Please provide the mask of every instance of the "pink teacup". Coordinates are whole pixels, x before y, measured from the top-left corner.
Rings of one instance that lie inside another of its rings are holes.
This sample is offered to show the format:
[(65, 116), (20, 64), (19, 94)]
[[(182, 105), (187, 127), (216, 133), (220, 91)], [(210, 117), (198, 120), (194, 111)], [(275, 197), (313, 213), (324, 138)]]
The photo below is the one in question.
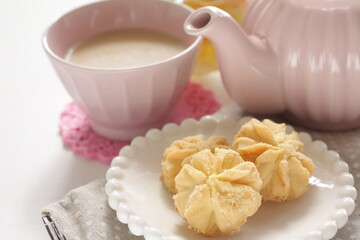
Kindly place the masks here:
[[(201, 42), (201, 38), (187, 35), (183, 29), (183, 23), (192, 10), (185, 6), (168, 1), (160, 0), (105, 0), (80, 7), (67, 13), (54, 22), (46, 31), (43, 38), (43, 45), (56, 71), (67, 90), (74, 100), (86, 113), (89, 117), (93, 130), (104, 137), (117, 140), (129, 140), (138, 135), (143, 135), (148, 129), (161, 127), (168, 119), (168, 115), (183, 91), (189, 79), (193, 67), (197, 50)], [(139, 67), (112, 69), (91, 68), (74, 64), (65, 59), (68, 50), (76, 44), (93, 36), (104, 32), (127, 28), (143, 28), (165, 32), (178, 38), (185, 42), (187, 48), (178, 55), (163, 61)]]

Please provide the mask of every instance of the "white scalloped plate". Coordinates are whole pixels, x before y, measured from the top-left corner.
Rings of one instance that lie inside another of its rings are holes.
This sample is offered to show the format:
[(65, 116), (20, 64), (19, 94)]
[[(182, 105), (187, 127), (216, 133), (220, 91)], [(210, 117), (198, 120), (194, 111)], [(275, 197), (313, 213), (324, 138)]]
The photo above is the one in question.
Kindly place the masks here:
[[(123, 148), (118, 156), (113, 161), (111, 166), (106, 175), (107, 179), (106, 190), (111, 208), (117, 211), (117, 216), (120, 222), (127, 224), (131, 232), (136, 235), (144, 235), (146, 240), (172, 240), (189, 239), (193, 240), (214, 239), (200, 235), (188, 228), (185, 222), (176, 211), (173, 204), (172, 196), (166, 189), (160, 179), (162, 154), (165, 148), (174, 140), (201, 133), (207, 137), (211, 135), (225, 135), (230, 142), (243, 123), (250, 119), (244, 118), (238, 121), (228, 118), (217, 120), (211, 117), (206, 117), (198, 121), (190, 119), (184, 121), (180, 126), (173, 124), (166, 124), (162, 130), (150, 130), (145, 137), (138, 137), (133, 140), (130, 146)], [(227, 236), (217, 236), (215, 240), (320, 240), (333, 238), (338, 229), (344, 226), (355, 207), (354, 201), (357, 194), (354, 184), (353, 176), (348, 172), (348, 165), (342, 160), (336, 152), (327, 150), (327, 145), (320, 141), (313, 141), (308, 133), (300, 133), (299, 137), (304, 143), (305, 154), (313, 159), (315, 166), (315, 174), (310, 180), (311, 185), (306, 193), (298, 199), (290, 202), (280, 203), (264, 202), (256, 214), (248, 219), (247, 223), (241, 227), (241, 231), (235, 235)]]

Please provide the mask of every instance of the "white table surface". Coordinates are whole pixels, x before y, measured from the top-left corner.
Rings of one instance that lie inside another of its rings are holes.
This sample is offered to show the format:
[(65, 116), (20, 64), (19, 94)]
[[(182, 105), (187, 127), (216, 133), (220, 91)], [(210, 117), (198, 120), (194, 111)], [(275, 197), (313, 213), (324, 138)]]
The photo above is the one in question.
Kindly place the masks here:
[[(70, 150), (64, 147), (58, 131), (59, 114), (71, 100), (52, 68), (42, 48), (41, 37), (44, 30), (54, 19), (66, 11), (90, 1), (83, 0), (46, 0), (10, 1), (0, 0), (0, 137), (0, 188), (2, 192), (0, 196), (0, 239), (50, 239), (42, 223), (40, 212), (42, 207), (60, 199), (70, 190), (85, 184), (95, 179), (104, 177), (108, 166), (95, 161), (90, 161), (80, 156), (76, 155)], [(228, 98), (224, 92), (217, 73), (206, 77), (204, 84), (217, 90), (219, 99), (223, 102), (227, 102)]]

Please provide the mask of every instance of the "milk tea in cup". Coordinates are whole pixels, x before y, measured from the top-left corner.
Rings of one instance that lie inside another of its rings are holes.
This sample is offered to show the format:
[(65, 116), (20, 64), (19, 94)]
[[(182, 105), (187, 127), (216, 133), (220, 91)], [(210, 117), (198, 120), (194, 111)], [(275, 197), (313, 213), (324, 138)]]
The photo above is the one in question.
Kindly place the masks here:
[(150, 64), (163, 61), (179, 54), (186, 49), (186, 44), (180, 39), (168, 34), (158, 31), (146, 29), (123, 29), (103, 33), (90, 38), (76, 45), (70, 49), (66, 57), (67, 60), (75, 64), (91, 67), (108, 69), (115, 68), (124, 68), (144, 66)]
[(184, 21), (193, 10), (189, 7), (164, 0), (105, 0), (83, 6), (67, 13), (54, 22), (44, 34), (43, 45), (58, 75), (67, 91), (88, 116), (93, 130), (104, 137), (116, 140), (130, 140), (137, 135), (143, 135), (151, 128), (159, 128), (169, 120), (169, 114), (183, 91), (188, 81), (194, 65), (194, 60), (201, 41), (200, 37), (189, 36), (183, 29)]

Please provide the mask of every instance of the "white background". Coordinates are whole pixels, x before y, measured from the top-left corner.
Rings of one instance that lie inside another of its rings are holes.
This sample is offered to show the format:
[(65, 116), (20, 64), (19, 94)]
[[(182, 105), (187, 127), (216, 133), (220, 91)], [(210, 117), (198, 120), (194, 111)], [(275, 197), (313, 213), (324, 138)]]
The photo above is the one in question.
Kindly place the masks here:
[[(41, 220), (41, 211), (42, 207), (59, 200), (70, 190), (104, 176), (108, 166), (95, 161), (90, 161), (80, 156), (76, 155), (70, 150), (64, 147), (58, 131), (59, 115), (64, 108), (71, 100), (52, 68), (43, 50), (41, 43), (41, 38), (45, 29), (53, 20), (66, 11), (89, 2), (84, 0), (34, 0), (24, 1), (14, 0), (10, 1), (0, 0), (0, 167), (0, 239), (9, 240), (16, 239), (50, 239)], [(228, 98), (223, 89), (217, 72), (202, 81), (206, 86), (215, 89), (221, 102), (227, 102)]]
[(41, 41), (42, 34), (47, 26), (57, 17), (66, 11), (88, 2), (84, 0), (32, 0), (24, 1), (14, 0), (10, 1), (0, 0), (0, 165), (0, 239), (7, 240), (42, 239), (50, 239), (41, 220), (41, 208), (48, 204), (60, 199), (71, 189), (85, 184), (97, 178), (104, 177), (108, 166), (73, 154), (69, 149), (64, 148), (58, 132), (59, 114), (71, 100), (52, 68), (42, 48)]

